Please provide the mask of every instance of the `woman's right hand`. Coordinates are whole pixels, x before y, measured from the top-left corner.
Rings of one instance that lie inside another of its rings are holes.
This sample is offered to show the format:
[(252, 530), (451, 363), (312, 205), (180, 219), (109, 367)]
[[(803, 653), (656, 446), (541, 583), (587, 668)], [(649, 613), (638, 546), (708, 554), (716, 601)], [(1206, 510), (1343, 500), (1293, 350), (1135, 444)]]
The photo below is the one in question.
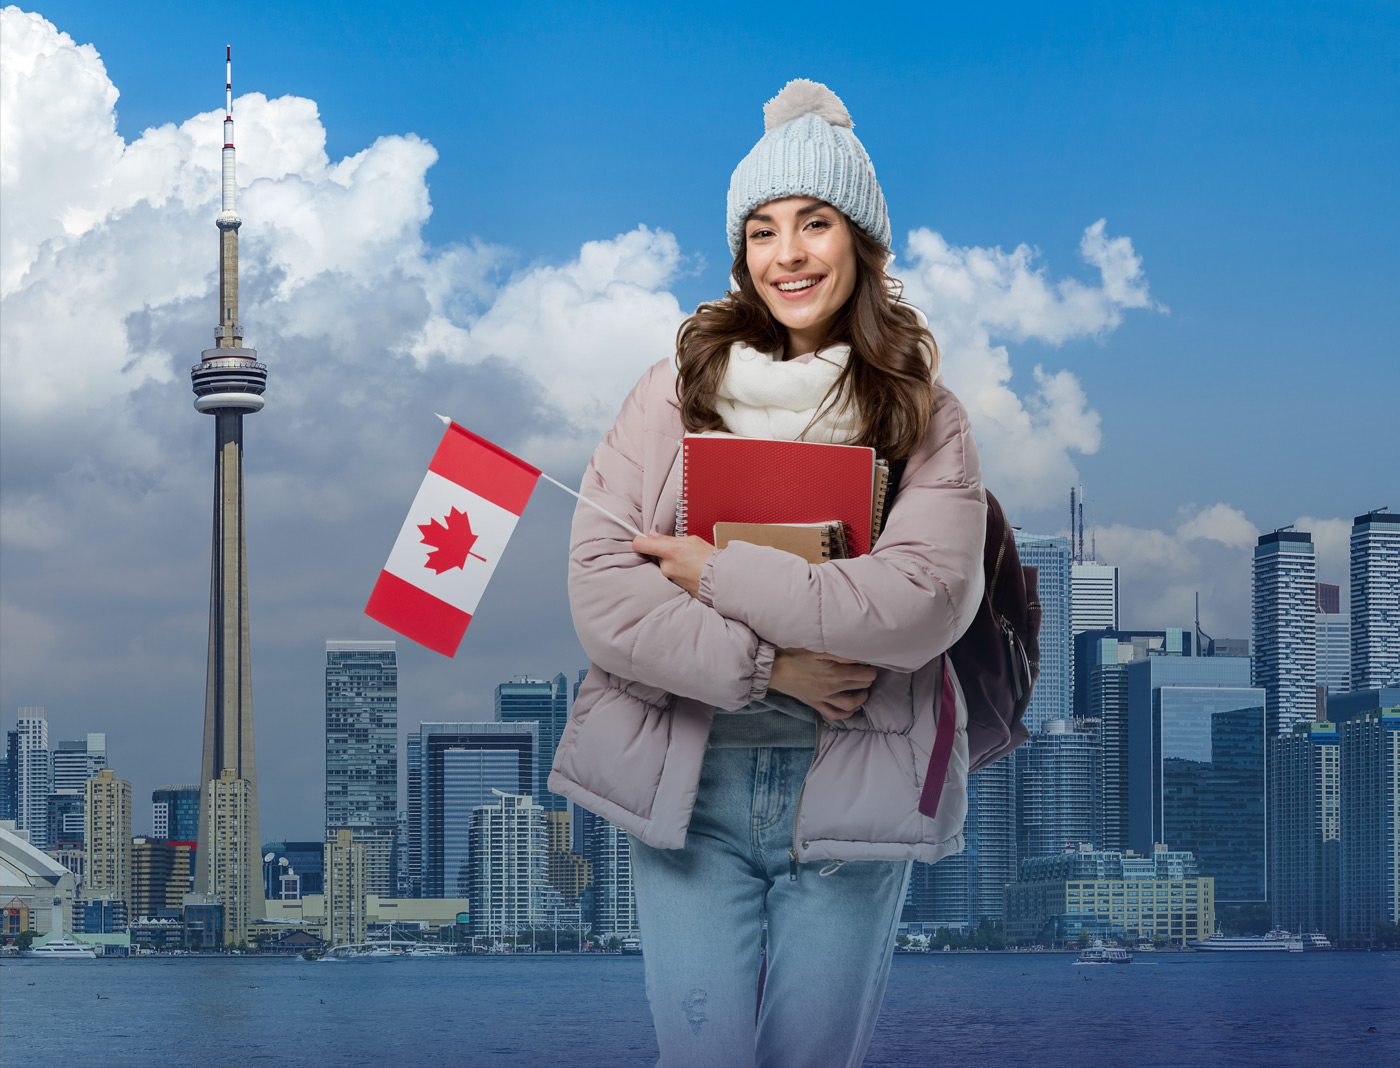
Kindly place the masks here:
[(869, 688), (876, 675), (876, 668), (830, 654), (801, 649), (778, 648), (776, 652), (768, 689), (796, 698), (814, 708), (827, 719), (847, 719), (864, 704), (869, 695)]

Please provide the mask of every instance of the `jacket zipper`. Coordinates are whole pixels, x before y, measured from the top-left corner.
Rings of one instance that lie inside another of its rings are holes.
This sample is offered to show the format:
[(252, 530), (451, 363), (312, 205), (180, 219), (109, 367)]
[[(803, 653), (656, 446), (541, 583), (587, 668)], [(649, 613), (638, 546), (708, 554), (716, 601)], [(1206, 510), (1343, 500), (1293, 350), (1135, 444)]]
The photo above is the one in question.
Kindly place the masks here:
[(808, 778), (819, 756), (821, 744), (821, 734), (822, 722), (820, 713), (816, 713), (815, 727), (816, 731), (814, 746), (813, 762), (808, 768), (801, 785), (794, 812), (793, 827), (793, 842), (789, 850), (790, 866), (790, 881), (797, 881), (799, 869), (798, 836), (798, 829), (801, 806)]
[(1004, 529), (990, 584), (987, 590), (986, 595), (989, 602), (992, 600), (1005, 554), (1009, 533), (1009, 529)]

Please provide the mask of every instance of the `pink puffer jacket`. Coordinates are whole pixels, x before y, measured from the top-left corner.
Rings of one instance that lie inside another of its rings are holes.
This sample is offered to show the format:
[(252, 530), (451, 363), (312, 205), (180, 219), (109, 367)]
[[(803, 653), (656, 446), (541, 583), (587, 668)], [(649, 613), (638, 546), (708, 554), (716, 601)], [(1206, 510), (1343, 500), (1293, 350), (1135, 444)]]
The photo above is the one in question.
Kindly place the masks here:
[[(549, 787), (659, 848), (683, 848), (715, 708), (738, 709), (766, 692), (776, 646), (828, 652), (871, 664), (879, 669), (864, 709), (842, 722), (821, 721), (814, 730), (815, 756), (801, 795), (794, 830), (795, 860), (919, 859), (930, 863), (961, 850), (967, 779), (966, 713), (960, 687), (954, 685), (957, 734), (936, 818), (922, 817), (917, 808), (940, 717), (943, 653), (970, 624), (982, 595), (985, 502), (978, 456), (965, 411), (952, 394), (940, 388), (938, 408), (926, 438), (909, 460), (876, 550), (866, 556), (814, 565), (776, 549), (737, 543), (713, 554), (705, 567), (697, 600), (666, 579), (653, 559), (633, 553), (627, 532), (586, 505), (576, 508), (571, 539), (568, 593), (577, 634), (592, 663), (557, 751)], [(642, 529), (674, 534), (682, 428), (669, 361), (652, 367), (633, 390), (585, 473), (581, 492)]]

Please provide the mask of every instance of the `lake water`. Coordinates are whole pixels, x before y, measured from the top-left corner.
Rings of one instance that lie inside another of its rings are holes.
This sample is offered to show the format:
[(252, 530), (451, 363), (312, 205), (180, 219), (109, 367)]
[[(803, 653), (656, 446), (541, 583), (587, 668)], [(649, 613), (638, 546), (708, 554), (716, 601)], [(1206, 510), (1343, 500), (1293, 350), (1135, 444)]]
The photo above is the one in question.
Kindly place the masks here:
[[(5, 1068), (204, 1066), (582, 1066), (649, 1066), (656, 1056), (638, 957), (564, 955), (406, 960), (381, 963), (313, 963), (297, 959), (197, 958), (47, 962), (7, 959), (0, 966), (0, 1040)], [(866, 1065), (1061, 1068), (1204, 1068), (1208, 1066), (1367, 1068), (1400, 1062), (1400, 954), (1233, 955), (1140, 953), (1128, 967), (1076, 967), (1066, 954), (898, 954)]]

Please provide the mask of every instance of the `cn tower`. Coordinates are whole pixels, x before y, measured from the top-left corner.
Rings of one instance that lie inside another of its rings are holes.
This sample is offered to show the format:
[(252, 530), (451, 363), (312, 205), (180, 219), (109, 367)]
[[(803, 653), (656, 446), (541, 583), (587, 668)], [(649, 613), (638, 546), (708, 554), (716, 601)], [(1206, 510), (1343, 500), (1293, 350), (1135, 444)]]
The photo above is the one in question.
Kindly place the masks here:
[(267, 372), (254, 349), (244, 347), (238, 302), (238, 238), (241, 221), (235, 210), (236, 183), (230, 47), (226, 52), (226, 111), (222, 157), (222, 210), (216, 220), (219, 236), (219, 321), (215, 329), (215, 347), (203, 351), (201, 362), (191, 369), (195, 410), (215, 416), (215, 447), (210, 619), (201, 777), (201, 813), (196, 859), (195, 892), (218, 896), (225, 907), (227, 942), (242, 941), (247, 922), (265, 915), (254, 746), (243, 476), (243, 416), (262, 410)]

